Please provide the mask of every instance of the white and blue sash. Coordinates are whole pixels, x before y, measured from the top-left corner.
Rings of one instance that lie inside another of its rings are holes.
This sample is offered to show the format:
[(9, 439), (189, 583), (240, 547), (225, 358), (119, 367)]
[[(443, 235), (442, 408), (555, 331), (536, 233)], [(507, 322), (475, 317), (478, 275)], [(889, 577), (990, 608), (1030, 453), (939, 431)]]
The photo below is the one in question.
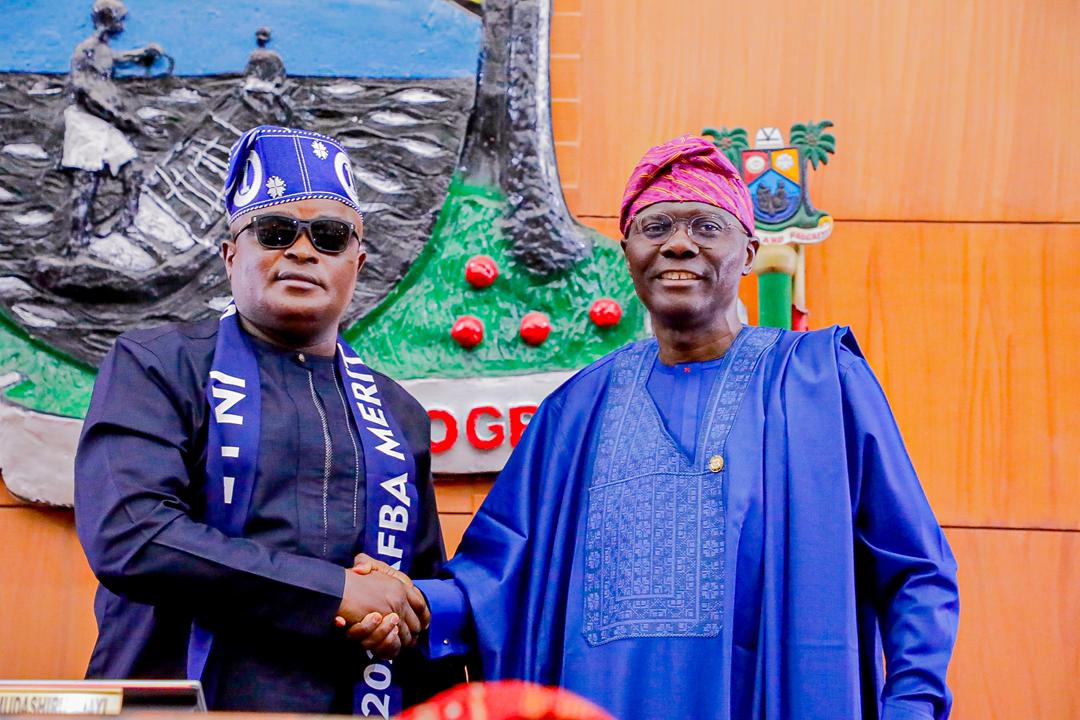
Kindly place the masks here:
[[(241, 330), (233, 304), (222, 314), (206, 394), (210, 409), (206, 469), (206, 523), (231, 537), (242, 537), (252, 497), (259, 448), (261, 419), (260, 377), (256, 354), (246, 333)], [(337, 345), (337, 366), (346, 396), (351, 399), (350, 412), (362, 443), (367, 492), (363, 550), (371, 556), (407, 573), (410, 569), (419, 509), (415, 461), (402, 429), (380, 397), (380, 387), (374, 375), (340, 336)], [(368, 660), (354, 694), (354, 714), (387, 718), (402, 710), (400, 683), (394, 681), (392, 661), (380, 660), (367, 651)], [(202, 679), (213, 639), (213, 632), (193, 623), (187, 662), (188, 679)], [(208, 696), (216, 689), (207, 687)]]

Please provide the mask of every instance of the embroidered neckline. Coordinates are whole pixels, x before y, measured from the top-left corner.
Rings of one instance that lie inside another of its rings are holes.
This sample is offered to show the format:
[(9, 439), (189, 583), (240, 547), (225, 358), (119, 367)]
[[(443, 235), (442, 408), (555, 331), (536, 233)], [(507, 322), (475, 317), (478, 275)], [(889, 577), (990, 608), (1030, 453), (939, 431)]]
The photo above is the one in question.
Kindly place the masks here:
[[(659, 347), (654, 338), (650, 347), (646, 348), (641, 358), (643, 377), (639, 374), (640, 382), (636, 382), (630, 393), (642, 393), (647, 397), (646, 407), (650, 408), (671, 450), (687, 461), (686, 471), (704, 468), (704, 455), (709, 432), (699, 433), (695, 441), (694, 453), (693, 457), (688, 457), (679, 443), (676, 442), (665, 422), (655, 399), (647, 388), (649, 374), (658, 367), (680, 367), (678, 366), (663, 366), (659, 359)], [(710, 427), (715, 423), (710, 422), (715, 412), (720, 393), (724, 391), (725, 385), (728, 381), (731, 359), (738, 356), (743, 344), (743, 339), (752, 333), (751, 328), (744, 326), (728, 349), (721, 357), (706, 361), (709, 368), (716, 367), (722, 368), (721, 372), (715, 377), (708, 391), (705, 416), (702, 421)], [(736, 400), (741, 403), (741, 392)]]

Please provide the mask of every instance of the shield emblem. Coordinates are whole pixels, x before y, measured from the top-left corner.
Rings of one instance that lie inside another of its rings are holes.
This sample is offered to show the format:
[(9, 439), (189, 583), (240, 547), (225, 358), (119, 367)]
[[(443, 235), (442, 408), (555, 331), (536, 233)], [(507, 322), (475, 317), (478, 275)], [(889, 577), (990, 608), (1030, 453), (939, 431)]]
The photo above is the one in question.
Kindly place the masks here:
[(741, 172), (750, 192), (756, 220), (761, 223), (773, 225), (785, 222), (795, 216), (803, 201), (802, 167), (797, 148), (787, 147), (770, 150), (743, 150)]

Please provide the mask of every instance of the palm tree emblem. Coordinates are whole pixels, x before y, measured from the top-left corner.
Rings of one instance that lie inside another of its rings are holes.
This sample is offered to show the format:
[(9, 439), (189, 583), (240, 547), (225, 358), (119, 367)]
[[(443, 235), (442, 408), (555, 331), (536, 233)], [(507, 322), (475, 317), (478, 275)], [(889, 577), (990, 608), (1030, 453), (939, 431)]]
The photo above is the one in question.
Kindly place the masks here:
[(818, 123), (799, 123), (792, 125), (789, 138), (792, 145), (799, 149), (800, 155), (804, 161), (809, 161), (816, 171), (819, 163), (828, 165), (828, 156), (835, 153), (835, 138), (832, 134), (824, 131), (834, 125), (831, 121), (825, 120)]

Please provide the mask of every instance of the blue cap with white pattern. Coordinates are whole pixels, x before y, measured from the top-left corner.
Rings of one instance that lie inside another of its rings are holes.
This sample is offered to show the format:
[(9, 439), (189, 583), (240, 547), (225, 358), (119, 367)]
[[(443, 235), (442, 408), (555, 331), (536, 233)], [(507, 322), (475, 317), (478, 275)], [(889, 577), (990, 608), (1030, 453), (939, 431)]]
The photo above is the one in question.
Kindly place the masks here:
[(323, 198), (341, 202), (360, 213), (350, 161), (345, 151), (337, 141), (325, 135), (305, 130), (273, 126), (259, 126), (244, 133), (230, 149), (228, 173), (225, 183), (224, 202), (230, 221), (241, 214), (253, 210), (306, 199)]

